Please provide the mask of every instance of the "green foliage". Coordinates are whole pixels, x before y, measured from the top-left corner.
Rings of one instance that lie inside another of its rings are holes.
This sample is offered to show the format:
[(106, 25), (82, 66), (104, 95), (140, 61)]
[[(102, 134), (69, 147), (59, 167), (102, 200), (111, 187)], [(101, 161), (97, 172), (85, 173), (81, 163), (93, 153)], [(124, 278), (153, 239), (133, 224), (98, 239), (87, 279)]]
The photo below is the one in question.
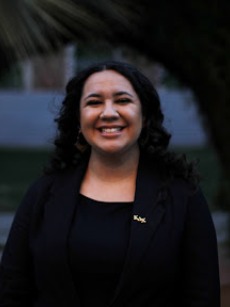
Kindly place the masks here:
[(181, 90), (185, 88), (184, 84), (179, 81), (179, 80), (175, 78), (175, 76), (171, 74), (171, 73), (166, 70), (165, 70), (161, 81), (162, 85), (163, 85), (167, 88), (172, 89), (177, 89)]
[(197, 168), (201, 176), (201, 180), (200, 184), (206, 197), (211, 209), (216, 209), (220, 207), (216, 203), (216, 196), (218, 192), (220, 179), (221, 178), (220, 169), (220, 165), (216, 154), (213, 149), (209, 147), (201, 148), (188, 148), (177, 148), (175, 152), (181, 153), (185, 153), (189, 161), (197, 161)]
[(33, 181), (41, 175), (43, 166), (45, 165), (48, 158), (48, 150), (44, 150), (24, 149), (0, 149), (0, 170), (1, 174), (0, 181), (0, 210), (15, 210), (19, 203), (22, 197), (29, 185)]
[(85, 42), (81, 41), (78, 42), (76, 48), (76, 54), (77, 70), (80, 71), (85, 68), (94, 63), (108, 59), (112, 58), (113, 49), (112, 45), (104, 41), (99, 40), (95, 37), (96, 38), (93, 38), (89, 41)]
[(22, 88), (22, 76), (21, 67), (17, 64), (13, 65), (12, 65), (10, 69), (5, 72), (5, 73), (0, 75), (0, 88), (7, 89), (18, 88)]

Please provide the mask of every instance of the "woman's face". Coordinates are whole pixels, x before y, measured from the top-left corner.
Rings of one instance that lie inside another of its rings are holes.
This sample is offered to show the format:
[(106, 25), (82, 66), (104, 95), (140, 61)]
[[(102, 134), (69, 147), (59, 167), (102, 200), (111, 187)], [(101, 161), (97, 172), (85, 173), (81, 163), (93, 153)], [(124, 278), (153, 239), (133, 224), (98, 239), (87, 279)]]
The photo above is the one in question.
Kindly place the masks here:
[(99, 154), (120, 154), (129, 152), (131, 154), (139, 150), (137, 141), (141, 132), (143, 123), (141, 104), (138, 96), (129, 80), (122, 75), (112, 70), (107, 70), (101, 72), (93, 73), (86, 81), (84, 85), (80, 102), (80, 122), (81, 130), (86, 140), (91, 146), (91, 152)]

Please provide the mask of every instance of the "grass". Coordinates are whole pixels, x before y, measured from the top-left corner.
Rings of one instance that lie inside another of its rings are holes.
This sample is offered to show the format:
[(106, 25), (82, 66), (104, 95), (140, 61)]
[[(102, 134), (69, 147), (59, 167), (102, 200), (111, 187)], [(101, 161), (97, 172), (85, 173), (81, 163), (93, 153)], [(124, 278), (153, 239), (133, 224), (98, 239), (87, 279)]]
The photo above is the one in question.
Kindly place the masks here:
[[(49, 151), (46, 149), (22, 149), (0, 148), (0, 211), (14, 211), (20, 202), (27, 188), (34, 180), (40, 176), (43, 167), (47, 162), (49, 155)], [(217, 158), (211, 148), (175, 148), (175, 151), (180, 152), (185, 152), (187, 155), (189, 160), (198, 159), (199, 161), (198, 168), (203, 177), (201, 184), (203, 190), (208, 200), (209, 203), (213, 208), (214, 198), (218, 188), (218, 184), (220, 177), (220, 172)]]

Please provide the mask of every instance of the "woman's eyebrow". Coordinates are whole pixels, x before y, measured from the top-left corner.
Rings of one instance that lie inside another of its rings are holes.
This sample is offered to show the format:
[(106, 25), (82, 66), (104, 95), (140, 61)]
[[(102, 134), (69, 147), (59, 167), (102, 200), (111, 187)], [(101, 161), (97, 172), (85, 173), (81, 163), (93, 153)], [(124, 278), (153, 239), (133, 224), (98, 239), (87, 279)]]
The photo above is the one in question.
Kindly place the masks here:
[(95, 93), (93, 93), (88, 95), (83, 99), (85, 100), (92, 97), (98, 98), (102, 97), (102, 95)]
[(133, 95), (128, 92), (124, 91), (120, 91), (113, 94), (113, 96), (114, 96), (117, 97), (115, 96), (127, 95), (131, 97), (133, 97)]
[[(125, 95), (129, 95), (127, 96), (133, 97), (133, 95), (128, 92), (124, 91), (119, 91), (113, 94), (114, 97)], [(101, 98), (103, 95), (96, 93), (92, 93), (88, 95), (83, 99), (85, 100), (89, 98), (93, 98), (91, 97), (97, 98)]]

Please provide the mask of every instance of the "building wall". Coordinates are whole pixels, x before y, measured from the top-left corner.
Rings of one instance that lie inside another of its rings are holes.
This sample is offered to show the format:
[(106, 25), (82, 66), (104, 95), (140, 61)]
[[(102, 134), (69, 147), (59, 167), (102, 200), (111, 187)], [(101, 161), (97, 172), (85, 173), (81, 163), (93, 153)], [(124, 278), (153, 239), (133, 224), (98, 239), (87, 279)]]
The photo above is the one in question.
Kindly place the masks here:
[[(55, 133), (55, 126), (53, 120), (56, 116), (63, 97), (63, 95), (59, 92), (16, 92), (0, 91), (0, 146), (40, 146), (44, 147), (51, 146)], [(205, 145), (207, 141), (207, 137), (202, 127), (200, 118), (190, 94), (187, 92), (181, 92), (173, 90), (168, 90), (164, 88), (159, 88), (158, 91), (161, 99), (163, 111), (165, 115), (165, 126), (172, 134), (171, 145), (197, 146), (201, 146)]]

